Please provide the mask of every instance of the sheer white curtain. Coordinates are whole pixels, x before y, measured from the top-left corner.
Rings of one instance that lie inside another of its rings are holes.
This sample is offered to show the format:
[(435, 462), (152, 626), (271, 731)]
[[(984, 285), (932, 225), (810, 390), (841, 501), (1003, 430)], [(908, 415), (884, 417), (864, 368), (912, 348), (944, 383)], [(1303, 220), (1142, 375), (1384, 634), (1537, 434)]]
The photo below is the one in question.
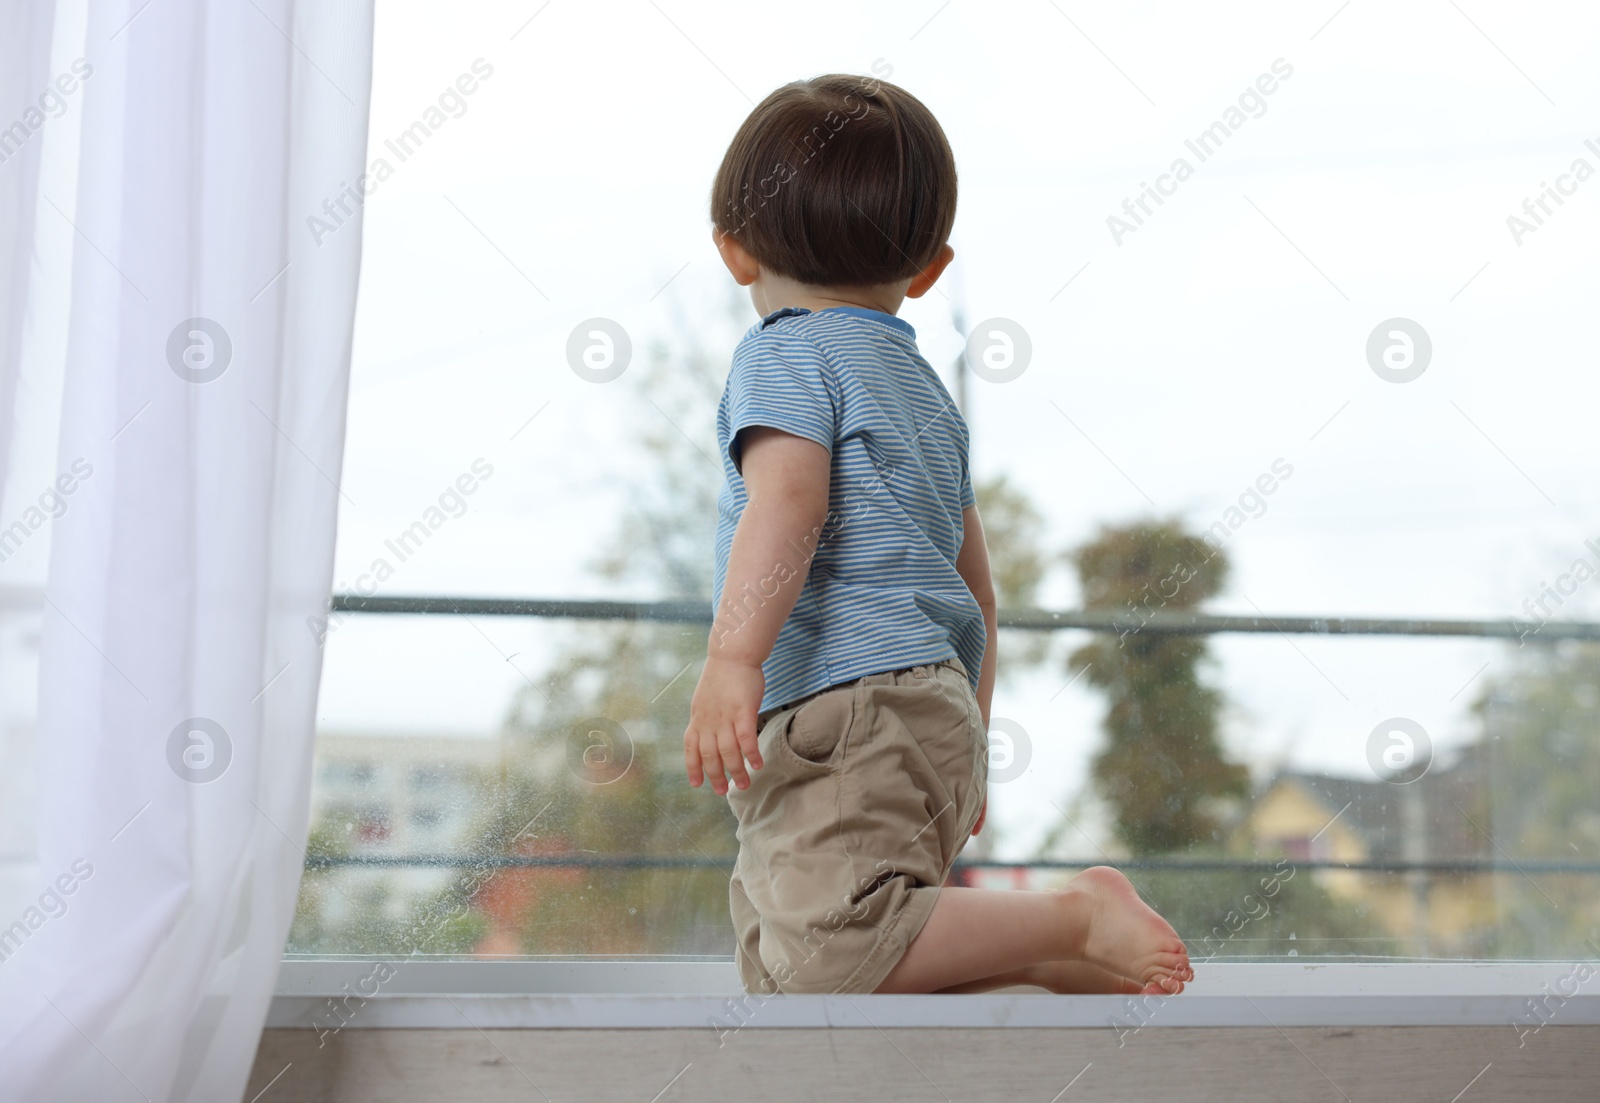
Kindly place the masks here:
[[(0, 237), (0, 476), (0, 580), (14, 627), (32, 601), (37, 628), (37, 718), (27, 725), (8, 704), (4, 770), (22, 787), (0, 825), (0, 1097), (32, 1100), (239, 1100), (250, 1068), (294, 908), (306, 835), (313, 723), (321, 657), (316, 623), (329, 594), (360, 241), (358, 217), (316, 241), (306, 223), (363, 172), (371, 62), (372, 0), (6, 0), (0, 28), (0, 155)], [(8, 637), (12, 657), (29, 645), (24, 629)]]

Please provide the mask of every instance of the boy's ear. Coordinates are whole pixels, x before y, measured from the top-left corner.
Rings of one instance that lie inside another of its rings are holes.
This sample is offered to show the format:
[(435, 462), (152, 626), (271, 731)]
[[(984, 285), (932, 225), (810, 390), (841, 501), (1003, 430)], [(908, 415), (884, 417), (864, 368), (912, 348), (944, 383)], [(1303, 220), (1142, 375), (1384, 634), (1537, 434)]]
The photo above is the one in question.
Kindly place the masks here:
[(739, 286), (748, 286), (755, 281), (760, 274), (760, 265), (733, 236), (715, 225), (712, 229), (713, 241), (725, 265)]
[(906, 298), (919, 298), (931, 289), (953, 258), (953, 248), (945, 243), (933, 260), (912, 279), (906, 290)]

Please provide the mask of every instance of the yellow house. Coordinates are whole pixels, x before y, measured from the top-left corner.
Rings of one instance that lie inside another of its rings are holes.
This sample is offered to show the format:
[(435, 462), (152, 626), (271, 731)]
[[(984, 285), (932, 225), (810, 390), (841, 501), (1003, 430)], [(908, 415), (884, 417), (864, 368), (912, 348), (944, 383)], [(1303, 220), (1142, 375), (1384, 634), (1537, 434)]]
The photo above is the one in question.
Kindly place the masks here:
[(1477, 756), (1470, 748), (1449, 768), (1435, 770), (1408, 784), (1298, 772), (1282, 772), (1267, 782), (1234, 832), (1232, 846), (1237, 852), (1312, 864), (1310, 874), (1333, 896), (1362, 904), (1417, 957), (1473, 956), (1496, 923), (1493, 875), (1433, 869), (1384, 869), (1389, 866), (1413, 866), (1490, 858), (1489, 846), (1463, 810), (1473, 807), (1481, 785)]

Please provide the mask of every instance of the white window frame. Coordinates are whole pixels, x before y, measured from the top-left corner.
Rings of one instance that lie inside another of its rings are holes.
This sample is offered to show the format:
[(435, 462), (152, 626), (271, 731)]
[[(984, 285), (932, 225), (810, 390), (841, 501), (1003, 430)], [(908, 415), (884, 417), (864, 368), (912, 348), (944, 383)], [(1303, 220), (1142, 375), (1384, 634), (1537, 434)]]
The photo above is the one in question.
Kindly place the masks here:
[[(1600, 1025), (1600, 962), (1576, 960), (1415, 963), (1198, 963), (1196, 981), (1180, 997), (1055, 996), (1017, 991), (969, 996), (836, 995), (763, 997), (744, 994), (732, 961), (560, 960), (460, 961), (346, 958), (284, 961), (266, 1026), (335, 1032), (342, 1029), (681, 1029), (685, 1027), (793, 1028), (1110, 1027), (1286, 1027)], [(1591, 980), (1576, 982), (1585, 965)], [(1543, 1001), (1538, 1016), (1529, 1001)]]

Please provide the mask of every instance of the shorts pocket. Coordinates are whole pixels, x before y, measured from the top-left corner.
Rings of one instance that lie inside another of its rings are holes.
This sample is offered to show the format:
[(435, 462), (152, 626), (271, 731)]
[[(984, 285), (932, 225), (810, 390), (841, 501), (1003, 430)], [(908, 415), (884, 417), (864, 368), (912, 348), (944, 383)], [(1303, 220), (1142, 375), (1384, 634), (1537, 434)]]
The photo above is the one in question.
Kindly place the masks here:
[(818, 769), (828, 769), (845, 739), (854, 716), (855, 689), (851, 688), (826, 691), (801, 706), (790, 718), (778, 742), (791, 758), (803, 766)]
[(951, 705), (954, 713), (965, 715), (968, 729), (979, 736), (987, 744), (987, 733), (984, 729), (981, 711), (975, 693), (965, 675), (947, 666), (939, 671), (939, 687)]

